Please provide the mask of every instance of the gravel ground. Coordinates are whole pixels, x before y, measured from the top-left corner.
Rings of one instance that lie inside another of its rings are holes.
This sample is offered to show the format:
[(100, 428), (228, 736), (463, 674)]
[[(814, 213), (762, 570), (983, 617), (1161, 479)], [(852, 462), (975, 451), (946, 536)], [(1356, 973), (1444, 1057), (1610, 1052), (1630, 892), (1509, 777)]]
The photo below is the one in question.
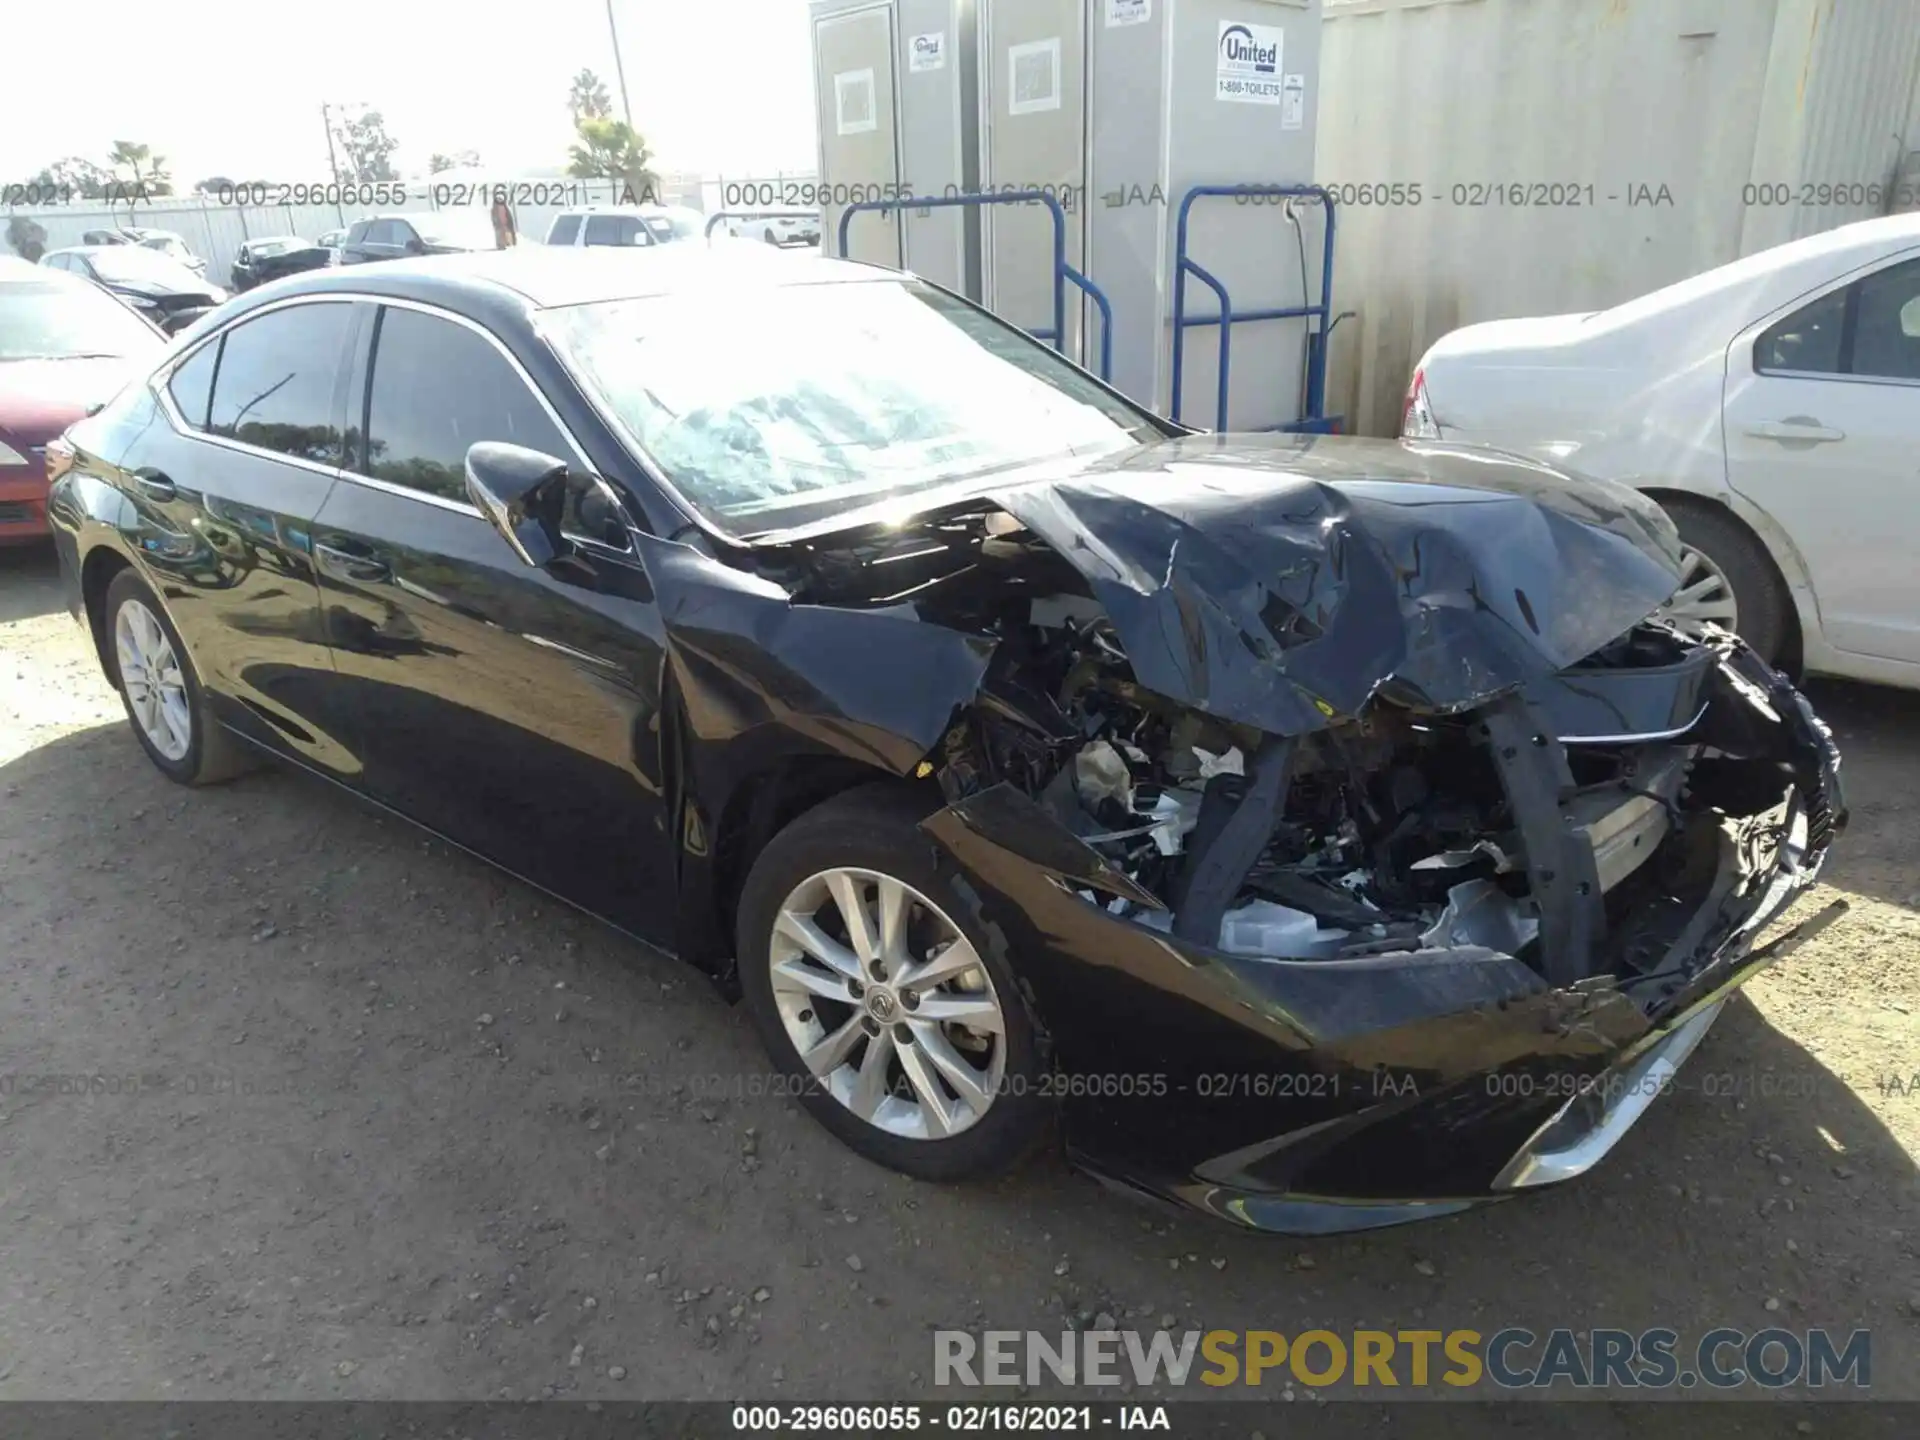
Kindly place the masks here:
[(1262, 1239), (1112, 1197), (1050, 1158), (990, 1188), (921, 1186), (856, 1160), (786, 1101), (748, 1092), (765, 1067), (747, 1022), (693, 972), (310, 780), (274, 771), (198, 793), (169, 785), (138, 752), (42, 552), (0, 551), (0, 1074), (140, 1076), (139, 1094), (0, 1093), (0, 1398), (905, 1398), (929, 1395), (934, 1327), (1045, 1329), (1100, 1312), (1139, 1328), (1476, 1328), (1871, 1328), (1875, 1395), (1920, 1399), (1920, 694), (1833, 685), (1815, 690), (1845, 749), (1856, 820), (1812, 905), (1844, 894), (1852, 913), (1737, 998), (1669, 1096), (1586, 1182), (1461, 1217), (1352, 1239)]

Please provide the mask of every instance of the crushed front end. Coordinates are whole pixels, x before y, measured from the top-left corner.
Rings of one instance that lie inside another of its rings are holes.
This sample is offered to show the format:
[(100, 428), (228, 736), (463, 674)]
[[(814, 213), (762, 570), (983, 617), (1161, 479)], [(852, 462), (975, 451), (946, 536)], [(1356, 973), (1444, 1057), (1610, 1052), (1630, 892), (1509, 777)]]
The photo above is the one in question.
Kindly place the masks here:
[(1025, 990), (1051, 1044), (1072, 1154), (1108, 1182), (1275, 1231), (1350, 1230), (1442, 1213), (1582, 1173), (1608, 1151), (1705, 1031), (1730, 991), (1833, 915), (1755, 948), (1756, 935), (1814, 880), (1846, 814), (1833, 738), (1792, 685), (1728, 633), (1688, 634), (1651, 616), (1674, 585), (1668, 531), (1643, 501), (1493, 458), (1348, 445), (1254, 450), (1190, 441), (1131, 462), (1133, 472), (1031, 488), (810, 553), (796, 599), (880, 608), (991, 641), (977, 696), (921, 762), (947, 801), (922, 827)]
[[(1119, 1183), (1198, 1204), (1250, 1225), (1298, 1231), (1394, 1223), (1582, 1173), (1611, 1147), (1704, 1032), (1727, 993), (1830, 916), (1755, 951), (1755, 935), (1813, 881), (1845, 814), (1832, 738), (1792, 687), (1731, 636), (1696, 642), (1648, 624), (1590, 664), (1470, 710), (1440, 716), (1376, 704), (1365, 719), (1296, 739), (1239, 735), (1145, 697), (1111, 674), (1038, 733), (991, 705), (974, 719), (997, 784), (954, 764), (946, 772), (961, 793), (926, 828), (976, 885), (982, 921), (1019, 961), (1068, 1077), (1069, 1141), (1089, 1167)], [(1588, 730), (1587, 707), (1613, 712), (1616, 729)]]

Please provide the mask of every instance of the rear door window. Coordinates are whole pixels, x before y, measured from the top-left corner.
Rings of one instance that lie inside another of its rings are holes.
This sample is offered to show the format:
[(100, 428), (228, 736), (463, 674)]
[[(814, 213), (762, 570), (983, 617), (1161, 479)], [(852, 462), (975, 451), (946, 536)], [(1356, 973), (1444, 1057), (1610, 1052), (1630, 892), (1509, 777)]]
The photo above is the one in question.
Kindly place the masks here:
[(581, 217), (573, 214), (565, 214), (556, 219), (550, 232), (547, 244), (569, 246), (574, 244), (579, 234)]
[(183, 419), (195, 430), (206, 429), (216, 367), (222, 342), (217, 339), (200, 348), (177, 367), (167, 385), (170, 396)]
[(1810, 303), (1764, 332), (1756, 344), (1754, 360), (1755, 370), (1815, 374), (1838, 374), (1843, 370), (1844, 352), (1843, 346), (1848, 292), (1844, 287)]
[(213, 383), (208, 429), (214, 434), (314, 464), (339, 465), (342, 434), (336, 419), (335, 394), (353, 309), (349, 302), (318, 302), (291, 306), (236, 325), (225, 334)]

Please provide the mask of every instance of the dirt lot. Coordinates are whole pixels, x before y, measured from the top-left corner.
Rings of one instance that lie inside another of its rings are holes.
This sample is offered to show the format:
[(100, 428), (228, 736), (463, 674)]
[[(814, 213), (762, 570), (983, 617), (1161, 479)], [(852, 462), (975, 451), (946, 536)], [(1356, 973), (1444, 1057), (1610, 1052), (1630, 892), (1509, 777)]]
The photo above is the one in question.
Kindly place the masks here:
[(0, 551), (0, 1073), (139, 1077), (139, 1094), (0, 1093), (0, 1397), (905, 1398), (929, 1393), (933, 1327), (1059, 1329), (1066, 1315), (1205, 1328), (1601, 1326), (1871, 1328), (1876, 1394), (1920, 1399), (1920, 695), (1826, 685), (1814, 695), (1844, 744), (1856, 817), (1819, 898), (1850, 897), (1851, 915), (1737, 999), (1669, 1097), (1585, 1183), (1451, 1220), (1344, 1240), (1263, 1239), (1134, 1206), (1049, 1161), (991, 1189), (951, 1190), (915, 1184), (859, 1162), (785, 1101), (744, 1093), (764, 1065), (746, 1021), (692, 972), (305, 778), (274, 771), (194, 794), (171, 786), (142, 758), (60, 597), (50, 556)]

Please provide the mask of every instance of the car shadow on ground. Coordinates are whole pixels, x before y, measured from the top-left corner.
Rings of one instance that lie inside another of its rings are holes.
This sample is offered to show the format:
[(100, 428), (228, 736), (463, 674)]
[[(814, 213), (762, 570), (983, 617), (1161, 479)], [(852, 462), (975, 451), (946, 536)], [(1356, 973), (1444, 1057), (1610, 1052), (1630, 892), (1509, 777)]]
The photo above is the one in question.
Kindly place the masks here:
[(0, 545), (0, 624), (54, 613), (64, 609), (57, 554), (50, 543)]
[(1815, 680), (1806, 688), (1815, 709), (1832, 728), (1843, 757), (1843, 778), (1852, 814), (1849, 830), (1836, 847), (1823, 879), (1844, 893), (1871, 896), (1908, 909), (1920, 909), (1920, 869), (1912, 848), (1913, 837), (1920, 834), (1920, 692), (1841, 681)]
[[(1260, 1237), (1110, 1196), (1051, 1157), (993, 1184), (946, 1188), (911, 1182), (852, 1157), (782, 1095), (743, 1016), (698, 975), (314, 780), (273, 769), (197, 793), (168, 785), (118, 724), (71, 733), (0, 767), (0, 1017), (12, 1072), (134, 1076), (138, 1098), (14, 1094), (1, 1104), (0, 1264), (21, 1300), (2, 1395), (173, 1393), (210, 1396), (731, 1396), (984, 1398), (931, 1389), (934, 1328), (1059, 1330), (1109, 1317), (1121, 1327), (1242, 1330), (1675, 1328), (1687, 1344), (1712, 1327), (1872, 1330), (1875, 1396), (1920, 1398), (1920, 1333), (1911, 1317), (1916, 1166), (1874, 1107), (1743, 998), (1733, 1003), (1675, 1085), (1593, 1175), (1562, 1188), (1437, 1222), (1343, 1238)], [(108, 1388), (85, 1337), (132, 1333), (145, 1337)], [(582, 1296), (603, 1297), (582, 1329)]]

